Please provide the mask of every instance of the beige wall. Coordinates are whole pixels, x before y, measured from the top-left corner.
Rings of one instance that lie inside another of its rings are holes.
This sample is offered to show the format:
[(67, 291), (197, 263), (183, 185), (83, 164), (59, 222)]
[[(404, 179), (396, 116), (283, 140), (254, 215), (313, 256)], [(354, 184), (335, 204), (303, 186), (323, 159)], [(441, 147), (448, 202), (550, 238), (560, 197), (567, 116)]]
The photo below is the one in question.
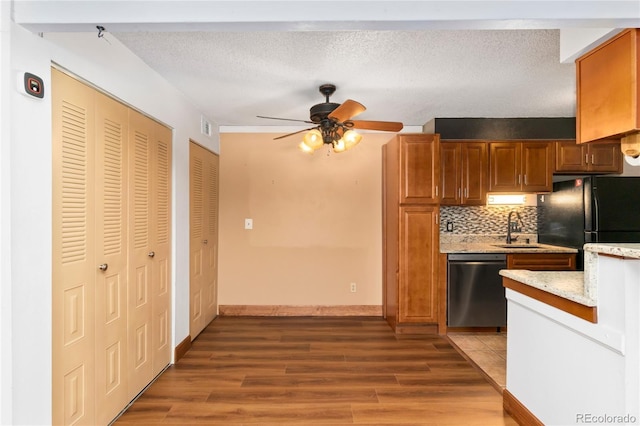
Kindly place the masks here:
[[(296, 149), (299, 138), (293, 137), (273, 141), (274, 134), (222, 134), (220, 145), (220, 201), (219, 304), (224, 305), (382, 305), (381, 170), (381, 146), (392, 138), (391, 134), (364, 134), (363, 141), (352, 150), (340, 154), (328, 153), (328, 148), (323, 148), (311, 156)], [(244, 218), (253, 218), (253, 230), (244, 230)], [(351, 282), (357, 283), (357, 293), (350, 293)]]

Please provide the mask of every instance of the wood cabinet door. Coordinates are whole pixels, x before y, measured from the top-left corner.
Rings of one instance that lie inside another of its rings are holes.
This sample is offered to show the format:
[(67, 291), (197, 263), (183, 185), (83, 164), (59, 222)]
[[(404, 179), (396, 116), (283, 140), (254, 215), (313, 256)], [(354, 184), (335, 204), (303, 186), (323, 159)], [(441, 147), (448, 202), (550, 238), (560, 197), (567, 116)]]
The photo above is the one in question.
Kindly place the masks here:
[(517, 191), (521, 191), (521, 144), (510, 142), (491, 142), (489, 146), (490, 152), (489, 156), (490, 160), (490, 164), (489, 191), (502, 192)]
[(552, 177), (553, 173), (553, 148), (551, 143), (539, 142), (522, 142), (522, 190), (530, 192), (544, 192), (551, 191), (553, 186), (553, 181)]
[(588, 150), (589, 170), (594, 172), (605, 173), (622, 173), (623, 169), (623, 159), (620, 144), (620, 142), (611, 142), (607, 143), (591, 143), (587, 144)]
[(486, 205), (486, 198), (488, 174), (488, 154), (487, 143), (483, 142), (470, 142), (468, 143), (461, 143), (461, 204), (466, 205)]
[(399, 135), (400, 147), (400, 204), (437, 204), (439, 200), (438, 189), (439, 167), (439, 136), (432, 134), (419, 134), (414, 135)]
[(640, 109), (638, 105), (638, 88), (637, 81), (640, 70), (640, 29), (632, 28), (622, 32), (576, 60), (577, 103), (576, 108), (577, 142), (583, 143), (624, 134), (637, 129), (640, 124)]
[(555, 147), (555, 172), (560, 173), (574, 172), (579, 173), (587, 171), (587, 145), (580, 145), (573, 141), (559, 141), (554, 143)]
[(462, 184), (461, 179), (462, 175), (461, 152), (461, 143), (443, 143), (440, 147), (440, 182), (441, 190), (440, 205), (458, 205), (461, 203), (462, 191)]
[(437, 322), (437, 288), (438, 276), (437, 271), (439, 248), (438, 206), (408, 206), (400, 208), (399, 264), (398, 307), (398, 323), (420, 323)]

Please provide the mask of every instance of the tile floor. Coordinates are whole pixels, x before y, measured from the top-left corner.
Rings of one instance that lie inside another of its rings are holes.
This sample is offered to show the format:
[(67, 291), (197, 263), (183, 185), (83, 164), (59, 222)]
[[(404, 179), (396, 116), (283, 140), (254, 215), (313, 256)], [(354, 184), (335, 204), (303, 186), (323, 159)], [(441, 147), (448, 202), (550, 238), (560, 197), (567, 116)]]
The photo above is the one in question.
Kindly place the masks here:
[(506, 365), (507, 343), (507, 333), (488, 333), (449, 333), (448, 336), (453, 343), (492, 380), (498, 388), (503, 389), (506, 387)]

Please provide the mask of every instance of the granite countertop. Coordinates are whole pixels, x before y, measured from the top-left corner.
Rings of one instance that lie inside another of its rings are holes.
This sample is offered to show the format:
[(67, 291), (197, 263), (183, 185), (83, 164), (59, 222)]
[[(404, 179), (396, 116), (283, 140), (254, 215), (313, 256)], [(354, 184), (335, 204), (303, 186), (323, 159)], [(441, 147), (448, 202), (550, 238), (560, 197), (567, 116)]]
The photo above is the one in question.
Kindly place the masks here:
[(530, 286), (564, 298), (589, 307), (593, 307), (597, 305), (597, 301), (585, 294), (584, 272), (580, 271), (540, 271), (518, 270), (501, 270), (500, 275)]
[(440, 243), (440, 253), (577, 253), (577, 250), (569, 248), (543, 244), (533, 243), (527, 245), (532, 247), (520, 247), (528, 244), (513, 243), (513, 247), (498, 247), (501, 245), (507, 245), (503, 243)]
[(585, 244), (584, 249), (586, 252), (606, 254), (619, 257), (640, 259), (640, 243), (588, 243), (590, 244)]
[(539, 271), (517, 270), (503, 270), (499, 273), (503, 276), (575, 302), (591, 307), (597, 306), (597, 266), (599, 254), (631, 259), (640, 259), (640, 243), (590, 243), (585, 245), (584, 271)]

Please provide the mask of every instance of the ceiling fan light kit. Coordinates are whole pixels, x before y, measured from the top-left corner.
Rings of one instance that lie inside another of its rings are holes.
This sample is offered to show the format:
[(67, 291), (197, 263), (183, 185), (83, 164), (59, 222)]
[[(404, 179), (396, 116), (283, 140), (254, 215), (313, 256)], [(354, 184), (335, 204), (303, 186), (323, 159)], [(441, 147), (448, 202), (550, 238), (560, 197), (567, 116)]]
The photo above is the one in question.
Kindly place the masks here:
[(351, 149), (361, 141), (362, 136), (352, 129), (362, 129), (397, 132), (403, 128), (403, 124), (398, 122), (370, 121), (353, 121), (351, 118), (365, 111), (365, 107), (358, 102), (349, 99), (341, 104), (329, 102), (329, 97), (335, 92), (336, 88), (334, 84), (324, 84), (319, 87), (319, 91), (325, 96), (325, 102), (310, 107), (310, 121), (272, 117), (258, 116), (260, 118), (274, 119), (292, 121), (298, 121), (314, 124), (318, 126), (274, 138), (279, 139), (295, 135), (307, 131), (298, 147), (304, 152), (311, 153), (321, 148), (324, 144), (332, 145), (334, 152), (341, 152)]

